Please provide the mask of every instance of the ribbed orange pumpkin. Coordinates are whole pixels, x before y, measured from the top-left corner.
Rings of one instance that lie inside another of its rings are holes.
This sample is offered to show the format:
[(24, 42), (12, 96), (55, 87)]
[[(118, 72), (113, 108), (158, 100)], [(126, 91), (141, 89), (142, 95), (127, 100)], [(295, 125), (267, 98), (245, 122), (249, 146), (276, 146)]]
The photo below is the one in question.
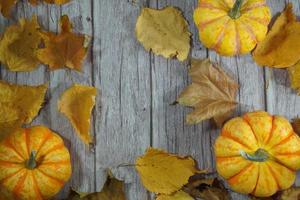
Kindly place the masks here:
[(206, 47), (214, 50), (221, 55), (230, 56), (247, 53), (254, 49), (257, 43), (265, 38), (271, 17), (270, 9), (266, 4), (265, 0), (199, 0), (198, 8), (195, 9), (194, 14), (194, 20), (199, 30), (200, 40)]
[(13, 199), (28, 200), (37, 200), (48, 199), (52, 197), (62, 188), (64, 184), (71, 177), (71, 168), (70, 155), (61, 138), (46, 127), (37, 126), (32, 128), (20, 129), (11, 134), (4, 140), (0, 142), (0, 199), (3, 200)]
[(247, 194), (250, 193), (258, 197), (267, 197), (272, 195), (278, 191), (289, 188), (295, 182), (295, 171), (300, 168), (300, 138), (295, 134), (289, 121), (282, 117), (278, 116), (272, 116), (265, 112), (259, 111), (246, 114), (242, 117), (235, 118), (227, 122), (224, 126), (220, 135), (215, 142), (215, 150), (217, 170), (220, 175), (226, 179), (234, 191)]

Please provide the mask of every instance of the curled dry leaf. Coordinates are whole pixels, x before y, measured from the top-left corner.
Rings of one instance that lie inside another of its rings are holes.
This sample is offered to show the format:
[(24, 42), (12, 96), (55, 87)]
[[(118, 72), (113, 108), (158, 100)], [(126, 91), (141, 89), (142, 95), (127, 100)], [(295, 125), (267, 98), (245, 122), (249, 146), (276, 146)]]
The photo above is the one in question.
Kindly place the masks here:
[(284, 68), (289, 67), (297, 63), (300, 59), (300, 39), (299, 41), (300, 33), (300, 22), (296, 21), (296, 17), (293, 12), (292, 4), (291, 3), (287, 5), (285, 10), (276, 20), (270, 31), (262, 42), (259, 43), (257, 47), (253, 53), (253, 58), (258, 64), (262, 66), (266, 66), (278, 68)]
[(300, 95), (300, 60), (299, 62), (292, 66), (286, 69), (288, 69), (291, 85), (291, 89), (292, 88), (296, 90), (298, 95)]
[(0, 6), (1, 12), (4, 17), (10, 17), (11, 8), (16, 4), (17, 0), (0, 0)]
[(293, 129), (294, 130), (296, 134), (300, 135), (300, 119), (299, 118), (295, 118), (294, 120), (293, 118), (291, 125), (292, 123)]
[(34, 86), (23, 86), (11, 84), (0, 80), (0, 138), (4, 137), (15, 129), (21, 127), (21, 125), (30, 123), (35, 117), (38, 113), (44, 100), (47, 87), (46, 85)]
[(72, 191), (70, 196), (69, 196), (68, 200), (126, 200), (126, 198), (124, 190), (124, 184), (123, 182), (116, 179), (110, 175), (107, 179), (107, 180), (101, 192), (91, 193), (85, 193)]
[(29, 2), (33, 5), (37, 5), (39, 1), (44, 2), (51, 4), (55, 4), (60, 5), (70, 2), (72, 0), (29, 0)]
[(195, 108), (194, 112), (189, 113), (186, 119), (187, 123), (191, 124), (195, 124), (207, 119), (214, 118), (214, 119), (220, 127), (223, 123), (230, 115), (237, 106), (235, 99), (239, 85), (220, 68), (211, 63), (208, 59), (204, 60), (192, 60), (192, 66), (189, 73), (192, 79), (192, 84), (187, 87), (180, 95), (177, 100), (178, 103), (185, 106), (189, 106)]
[(185, 192), (181, 190), (180, 191), (173, 193), (175, 194), (167, 195), (163, 195), (165, 194), (159, 195), (157, 196), (156, 200), (194, 200), (194, 198), (190, 196), (190, 195)]
[(148, 148), (144, 156), (139, 157), (136, 161), (136, 168), (141, 178), (142, 182), (146, 189), (152, 192), (159, 194), (171, 194), (181, 189), (184, 185), (188, 183), (189, 178), (197, 172), (196, 166), (196, 162), (192, 158), (188, 157), (180, 157), (174, 154), (170, 154), (162, 150), (152, 148)]
[(65, 66), (78, 71), (81, 71), (82, 62), (86, 55), (89, 41), (88, 37), (84, 35), (76, 34), (72, 32), (72, 26), (67, 15), (61, 17), (60, 26), (61, 24), (61, 32), (57, 35), (53, 33), (47, 32), (41, 32), (41, 36), (44, 42), (45, 47), (37, 51), (37, 55), (40, 61), (45, 64), (49, 65), (49, 68), (53, 70), (61, 68)]
[(293, 187), (295, 188), (291, 188), (286, 190), (282, 192), (280, 200), (300, 200), (300, 187)]
[(182, 15), (181, 11), (173, 7), (167, 7), (161, 10), (157, 10), (148, 8), (144, 8), (138, 18), (136, 25), (136, 34), (138, 41), (142, 43), (144, 47), (147, 51), (152, 50), (156, 54), (164, 56), (165, 58), (176, 57), (181, 61), (185, 60), (188, 55), (190, 47), (190, 33), (188, 29), (188, 25), (186, 21)]
[(95, 99), (97, 92), (96, 88), (82, 85), (75, 84), (65, 91), (62, 95), (58, 103), (58, 107), (59, 111), (65, 115), (70, 121), (76, 132), (85, 144), (92, 143), (92, 138), (89, 131), (90, 129), (90, 118), (92, 110), (95, 104)]
[(36, 68), (40, 62), (39, 61), (36, 55), (37, 50), (39, 45), (41, 41), (41, 38), (39, 34), (39, 25), (37, 21), (37, 17), (33, 15), (32, 20), (20, 19), (18, 25), (12, 25), (7, 28), (4, 33), (0, 42), (0, 61), (6, 65), (9, 70), (14, 71), (30, 71)]

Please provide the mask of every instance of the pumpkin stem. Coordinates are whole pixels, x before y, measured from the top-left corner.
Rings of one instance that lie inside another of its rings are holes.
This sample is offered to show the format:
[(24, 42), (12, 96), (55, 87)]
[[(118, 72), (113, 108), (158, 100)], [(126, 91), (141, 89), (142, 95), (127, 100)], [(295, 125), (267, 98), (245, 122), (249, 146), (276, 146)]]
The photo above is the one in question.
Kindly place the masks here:
[(266, 150), (259, 148), (256, 152), (252, 153), (248, 153), (242, 150), (240, 152), (241, 156), (248, 160), (256, 162), (264, 162), (270, 158), (270, 156), (268, 152)]
[(36, 151), (33, 150), (33, 152), (32, 150), (29, 158), (26, 162), (26, 167), (27, 169), (31, 169), (31, 170), (36, 168), (37, 165), (36, 160)]
[(236, 0), (232, 8), (232, 10), (231, 8), (228, 14), (232, 19), (236, 19), (240, 17), (241, 16), (241, 12), (240, 11), (244, 0)]

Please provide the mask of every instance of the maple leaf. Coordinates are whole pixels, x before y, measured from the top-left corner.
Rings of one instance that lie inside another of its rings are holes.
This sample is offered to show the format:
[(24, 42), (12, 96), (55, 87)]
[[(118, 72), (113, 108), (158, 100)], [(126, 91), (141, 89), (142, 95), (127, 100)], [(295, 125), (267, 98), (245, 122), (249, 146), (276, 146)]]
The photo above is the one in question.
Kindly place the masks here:
[(87, 52), (88, 40), (86, 36), (78, 34), (72, 33), (72, 26), (67, 15), (61, 17), (60, 26), (61, 24), (61, 33), (57, 35), (53, 33), (47, 32), (41, 32), (41, 36), (44, 42), (45, 47), (37, 51), (37, 55), (40, 61), (45, 64), (49, 65), (49, 68), (54, 70), (61, 68), (65, 66), (76, 70), (80, 72), (83, 60), (85, 57)]
[(278, 68), (284, 68), (289, 67), (297, 63), (300, 59), (300, 39), (299, 41), (300, 33), (300, 22), (296, 21), (296, 17), (293, 11), (292, 5), (293, 4), (289, 3), (286, 8), (284, 12), (277, 18), (274, 24), (264, 40), (258, 44), (253, 54), (253, 58), (258, 64), (262, 66), (266, 66)]
[(17, 0), (0, 0), (0, 7), (2, 15), (7, 18), (8, 17), (10, 17), (11, 8), (16, 4)]
[(196, 165), (195, 161), (189, 157), (180, 157), (174, 154), (169, 154), (162, 150), (152, 148), (148, 148), (144, 156), (139, 157), (136, 161), (135, 167), (139, 174), (141, 178), (142, 182), (146, 189), (152, 192), (159, 194), (171, 194), (181, 189), (182, 186), (188, 183), (189, 178), (197, 172)]
[(116, 179), (111, 175), (109, 175), (105, 184), (101, 192), (91, 193), (85, 193), (72, 191), (72, 192), (68, 200), (79, 200), (77, 199), (84, 200), (126, 200), (126, 197), (124, 191), (124, 186), (123, 182)]
[(185, 106), (189, 106), (195, 108), (194, 112), (189, 113), (186, 119), (188, 124), (195, 124), (207, 119), (214, 118), (218, 126), (221, 126), (223, 123), (236, 107), (235, 97), (239, 86), (234, 80), (230, 77), (219, 67), (213, 64), (207, 59), (203, 60), (192, 60), (192, 65), (189, 73), (192, 79), (192, 84), (186, 87), (180, 95), (177, 100), (178, 103)]
[(1, 80), (0, 82), (0, 138), (2, 138), (7, 134), (17, 128), (20, 128), (22, 124), (27, 124), (31, 122), (35, 117), (38, 113), (44, 100), (47, 87), (46, 85), (34, 86), (25, 86), (10, 84)]
[[(72, 0), (41, 0), (39, 1), (45, 2), (50, 4), (54, 4), (61, 5), (69, 2)], [(29, 2), (33, 5), (37, 5), (39, 0), (29, 0)]]
[(176, 57), (181, 61), (185, 60), (187, 58), (190, 48), (190, 33), (188, 29), (188, 25), (186, 21), (182, 15), (181, 11), (173, 7), (169, 6), (161, 10), (157, 10), (148, 8), (143, 8), (142, 12), (138, 18), (136, 25), (136, 36), (139, 42), (141, 42), (147, 51), (152, 50), (156, 54), (164, 56), (165, 58)]
[(156, 199), (157, 200), (194, 200), (194, 198), (190, 196), (190, 195), (185, 192), (181, 190), (173, 194), (169, 195), (158, 195)]
[(41, 41), (41, 38), (39, 34), (39, 25), (37, 21), (37, 17), (33, 15), (32, 20), (20, 19), (18, 25), (12, 25), (7, 28), (4, 33), (0, 42), (0, 61), (6, 65), (9, 70), (14, 71), (30, 71), (36, 68), (40, 63), (36, 55), (36, 52)]
[(82, 85), (75, 84), (65, 91), (58, 102), (58, 107), (59, 111), (65, 115), (70, 121), (74, 128), (76, 132), (85, 144), (88, 144), (92, 142), (92, 138), (89, 131), (90, 127), (90, 118), (92, 110), (95, 104), (95, 99), (97, 92), (96, 88)]

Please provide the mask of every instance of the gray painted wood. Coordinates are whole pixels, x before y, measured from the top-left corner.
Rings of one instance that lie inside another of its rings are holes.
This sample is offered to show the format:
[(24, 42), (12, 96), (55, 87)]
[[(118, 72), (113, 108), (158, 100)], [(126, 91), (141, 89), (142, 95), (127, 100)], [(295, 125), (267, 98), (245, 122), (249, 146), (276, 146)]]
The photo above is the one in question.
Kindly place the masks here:
[[(33, 7), (22, 1), (14, 8), (12, 20), (0, 17), (0, 31), (3, 32), (6, 26), (15, 22), (20, 17), (29, 17), (35, 13), (42, 27), (55, 32), (59, 31), (58, 22), (61, 15), (68, 14), (74, 25), (74, 31), (92, 36), (93, 40), (83, 67), (83, 72), (79, 73), (66, 69), (55, 71), (49, 71), (44, 65), (32, 72), (22, 73), (9, 72), (3, 65), (0, 70), (0, 78), (14, 83), (34, 85), (49, 82), (49, 87), (45, 105), (32, 124), (45, 124), (62, 135), (72, 155), (73, 177), (57, 197), (59, 199), (67, 196), (70, 187), (87, 192), (100, 191), (106, 179), (106, 169), (111, 168), (116, 177), (126, 182), (126, 192), (129, 200), (151, 199), (151, 195), (143, 188), (133, 167), (117, 167), (121, 164), (132, 164), (138, 155), (141, 155), (148, 146), (158, 147), (183, 155), (191, 155), (198, 161), (199, 167), (215, 171), (215, 166), (212, 146), (220, 131), (208, 120), (196, 126), (188, 126), (185, 122), (185, 115), (192, 110), (176, 105), (171, 105), (190, 80), (187, 73), (189, 65), (188, 60), (182, 63), (173, 59), (165, 59), (147, 52), (143, 48), (136, 40), (134, 34), (135, 23), (142, 7), (147, 6), (158, 8), (170, 5), (180, 8), (189, 23), (189, 27), (193, 35), (192, 40), (193, 47), (190, 56), (197, 58), (209, 58), (223, 66), (240, 84), (240, 88), (237, 99), (241, 103), (234, 115), (239, 115), (245, 112), (261, 109), (266, 110), (274, 114), (281, 114), (291, 119), (299, 114), (300, 107), (299, 98), (289, 87), (288, 76), (285, 70), (277, 70), (258, 67), (253, 61), (250, 55), (228, 58), (222, 57), (204, 48), (198, 40), (198, 33), (192, 19), (193, 10), (197, 4), (197, 0), (99, 0), (73, 0), (70, 4), (59, 6), (43, 4)], [(85, 146), (75, 134), (73, 129), (66, 118), (57, 111), (57, 101), (63, 91), (74, 83), (78, 83), (95, 86), (98, 90), (97, 104), (93, 113), (93, 124), (91, 131), (95, 139), (95, 145), (90, 147)], [(284, 0), (268, 1), (274, 14), (282, 10), (285, 4)], [(299, 13), (300, 1), (290, 0), (294, 3), (295, 11)], [(241, 195), (232, 192), (233, 199), (247, 199)], [(296, 182), (300, 184), (300, 176)]]

